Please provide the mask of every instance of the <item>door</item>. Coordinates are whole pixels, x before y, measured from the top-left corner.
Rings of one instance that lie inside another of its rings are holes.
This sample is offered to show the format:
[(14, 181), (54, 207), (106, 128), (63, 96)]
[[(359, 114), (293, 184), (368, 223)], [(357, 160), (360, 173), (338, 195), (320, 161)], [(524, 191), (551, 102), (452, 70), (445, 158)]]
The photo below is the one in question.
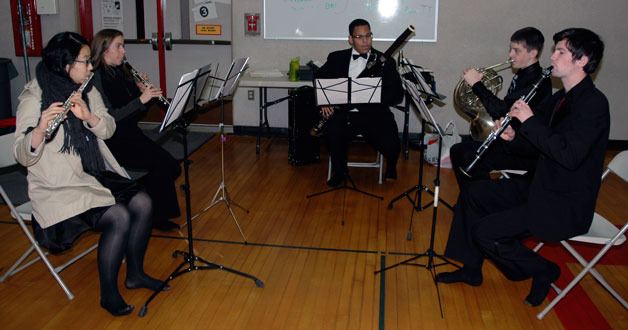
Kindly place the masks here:
[[(232, 61), (231, 40), (231, 1), (163, 0), (142, 0), (128, 1), (106, 0), (91, 0), (94, 33), (103, 28), (115, 28), (124, 32), (128, 62), (138, 71), (147, 73), (152, 83), (161, 87), (167, 97), (173, 96), (182, 75), (208, 64), (212, 64), (212, 75), (221, 77)], [(219, 116), (215, 111), (209, 111), (197, 118), (194, 123), (217, 124)], [(166, 109), (153, 106), (146, 117), (146, 121), (161, 121)], [(233, 117), (228, 113), (225, 118)], [(225, 107), (230, 112), (231, 107)]]

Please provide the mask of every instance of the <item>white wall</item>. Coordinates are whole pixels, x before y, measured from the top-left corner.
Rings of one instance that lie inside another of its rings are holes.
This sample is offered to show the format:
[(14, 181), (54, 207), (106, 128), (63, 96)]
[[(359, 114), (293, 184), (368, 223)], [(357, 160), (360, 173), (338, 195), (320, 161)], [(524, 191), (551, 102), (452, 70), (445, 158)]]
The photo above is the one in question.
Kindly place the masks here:
[[(601, 35), (606, 44), (604, 59), (595, 81), (597, 85), (607, 96), (611, 105), (611, 139), (628, 141), (628, 130), (624, 127), (628, 120), (628, 96), (626, 84), (628, 75), (628, 45), (625, 41), (628, 34), (628, 23), (625, 16), (628, 11), (628, 1), (622, 0), (595, 1), (585, 0), (501, 0), (463, 1), (441, 0), (439, 12), (438, 41), (434, 43), (411, 43), (404, 48), (405, 57), (413, 59), (415, 63), (434, 70), (438, 91), (448, 97), (446, 105), (441, 108), (435, 107), (434, 114), (442, 125), (453, 119), (464, 133), (469, 125), (453, 110), (452, 92), (464, 68), (471, 66), (486, 66), (506, 60), (510, 34), (523, 26), (535, 26), (543, 32), (546, 39), (545, 50), (541, 58), (542, 67), (549, 65), (553, 33), (568, 27), (586, 27)], [(286, 70), (291, 57), (300, 56), (303, 64), (311, 59), (324, 61), (330, 51), (349, 47), (345, 41), (311, 41), (265, 40), (260, 36), (250, 37), (244, 36), (244, 13), (261, 13), (263, 21), (263, 0), (239, 0), (233, 2), (233, 53), (235, 57), (251, 56), (251, 68), (277, 68)], [(257, 120), (257, 101), (245, 101), (246, 92), (240, 91), (236, 96), (234, 114), (236, 125), (255, 125)], [(286, 127), (287, 109), (284, 105), (272, 107), (269, 114), (271, 125), (279, 124)], [(374, 46), (382, 51), (389, 47), (391, 42), (375, 42)], [(505, 81), (510, 82), (512, 72), (501, 71)], [(410, 129), (417, 132), (418, 126), (414, 117)], [(406, 26), (399, 26), (400, 34)], [(560, 87), (559, 82), (555, 82), (554, 87)]]
[[(508, 41), (512, 32), (522, 27), (531, 25), (540, 29), (548, 40), (541, 61), (543, 66), (548, 66), (552, 35), (563, 28), (576, 26), (589, 28), (600, 34), (606, 44), (605, 56), (595, 81), (597, 85), (607, 96), (611, 105), (611, 139), (628, 141), (628, 130), (624, 127), (628, 119), (628, 95), (626, 86), (628, 46), (625, 40), (628, 35), (628, 22), (625, 16), (628, 11), (628, 1), (622, 0), (591, 1), (587, 0), (501, 0), (463, 1), (441, 0), (439, 12), (438, 41), (434, 43), (411, 43), (404, 48), (405, 55), (420, 65), (434, 70), (439, 92), (448, 96), (446, 106), (434, 108), (435, 117), (443, 124), (453, 119), (463, 131), (469, 126), (453, 109), (451, 94), (464, 68), (470, 66), (484, 66), (504, 61), (507, 57)], [(300, 56), (303, 64), (311, 59), (324, 61), (330, 51), (349, 47), (345, 41), (311, 41), (265, 40), (260, 36), (249, 37), (244, 35), (244, 13), (261, 13), (263, 21), (262, 0), (233, 0), (233, 57), (251, 56), (251, 68), (277, 68), (286, 70), (291, 57)], [(0, 34), (0, 57), (11, 58), (21, 76), (12, 80), (13, 109), (17, 104), (17, 96), (25, 83), (24, 79), (22, 59), (15, 57), (14, 53), (9, 1), (0, 1), (0, 28), (5, 32)], [(61, 15), (41, 16), (44, 43), (57, 32), (78, 29), (76, 1), (59, 1)], [(235, 125), (257, 125), (257, 92), (253, 101), (246, 100), (246, 91), (242, 90), (236, 94), (234, 114)], [(287, 126), (287, 103), (272, 107), (269, 114), (271, 126)], [(375, 47), (383, 51), (389, 46), (390, 42), (375, 42)], [(501, 71), (506, 82), (512, 78), (512, 72)], [(33, 74), (38, 58), (31, 58), (31, 69)], [(418, 125), (413, 115), (412, 131), (417, 131)], [(285, 95), (285, 92), (271, 92), (270, 97)], [(399, 26), (399, 33), (404, 30), (406, 26)], [(560, 87), (556, 81), (554, 87)]]

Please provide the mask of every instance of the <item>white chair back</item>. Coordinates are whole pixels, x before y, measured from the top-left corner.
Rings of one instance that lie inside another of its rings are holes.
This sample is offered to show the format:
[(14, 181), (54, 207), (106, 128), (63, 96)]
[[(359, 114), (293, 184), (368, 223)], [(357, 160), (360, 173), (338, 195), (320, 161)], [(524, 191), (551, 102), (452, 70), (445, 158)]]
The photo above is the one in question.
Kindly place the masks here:
[(14, 165), (17, 163), (14, 156), (13, 149), (15, 138), (14, 133), (11, 133), (0, 136), (0, 168), (2, 168)]
[(628, 150), (625, 150), (616, 155), (611, 161), (608, 166), (611, 171), (620, 177), (625, 181), (628, 182)]
[[(596, 212), (595, 213), (589, 231), (585, 234), (570, 238), (570, 241), (582, 242), (600, 245), (603, 246), (592, 260), (587, 260), (583, 257), (566, 241), (561, 241), (561, 245), (584, 267), (567, 286), (562, 290), (553, 284), (552, 287), (556, 290), (558, 294), (541, 312), (537, 314), (537, 318), (541, 319), (587, 274), (591, 274), (625, 309), (628, 309), (628, 303), (604, 278), (594, 267), (611, 247), (623, 244), (626, 240), (625, 234), (628, 229), (628, 222), (620, 230), (611, 222)], [(622, 151), (613, 158), (604, 172), (601, 179), (603, 179), (611, 172), (615, 173), (625, 181), (628, 182), (628, 151)], [(534, 251), (538, 251), (543, 245), (542, 241), (535, 247)]]

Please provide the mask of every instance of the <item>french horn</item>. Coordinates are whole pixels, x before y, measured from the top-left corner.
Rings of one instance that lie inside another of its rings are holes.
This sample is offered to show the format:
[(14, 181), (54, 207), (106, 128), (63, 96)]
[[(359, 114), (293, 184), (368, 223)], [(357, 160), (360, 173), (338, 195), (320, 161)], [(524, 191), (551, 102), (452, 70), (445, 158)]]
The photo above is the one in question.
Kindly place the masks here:
[[(471, 137), (476, 141), (481, 141), (485, 140), (492, 130), (494, 126), (494, 122), (492, 118), (488, 113), (477, 96), (473, 93), (472, 88), (462, 77), (454, 89), (453, 99), (454, 97), (454, 106), (466, 116), (470, 121), (470, 129)], [(478, 69), (483, 75), (481, 81), (487, 89), (495, 95), (501, 90), (503, 83), (503, 78), (496, 72), (509, 68), (512, 60), (507, 61), (490, 66)]]

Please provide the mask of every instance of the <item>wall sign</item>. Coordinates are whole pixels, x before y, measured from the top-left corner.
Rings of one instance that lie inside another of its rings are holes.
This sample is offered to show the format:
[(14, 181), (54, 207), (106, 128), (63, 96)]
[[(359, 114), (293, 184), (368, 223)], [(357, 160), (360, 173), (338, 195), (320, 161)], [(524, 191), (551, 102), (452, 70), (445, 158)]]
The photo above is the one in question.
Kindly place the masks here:
[(245, 35), (253, 36), (260, 35), (260, 14), (258, 13), (246, 13), (244, 14), (245, 18), (244, 22), (245, 24)]

